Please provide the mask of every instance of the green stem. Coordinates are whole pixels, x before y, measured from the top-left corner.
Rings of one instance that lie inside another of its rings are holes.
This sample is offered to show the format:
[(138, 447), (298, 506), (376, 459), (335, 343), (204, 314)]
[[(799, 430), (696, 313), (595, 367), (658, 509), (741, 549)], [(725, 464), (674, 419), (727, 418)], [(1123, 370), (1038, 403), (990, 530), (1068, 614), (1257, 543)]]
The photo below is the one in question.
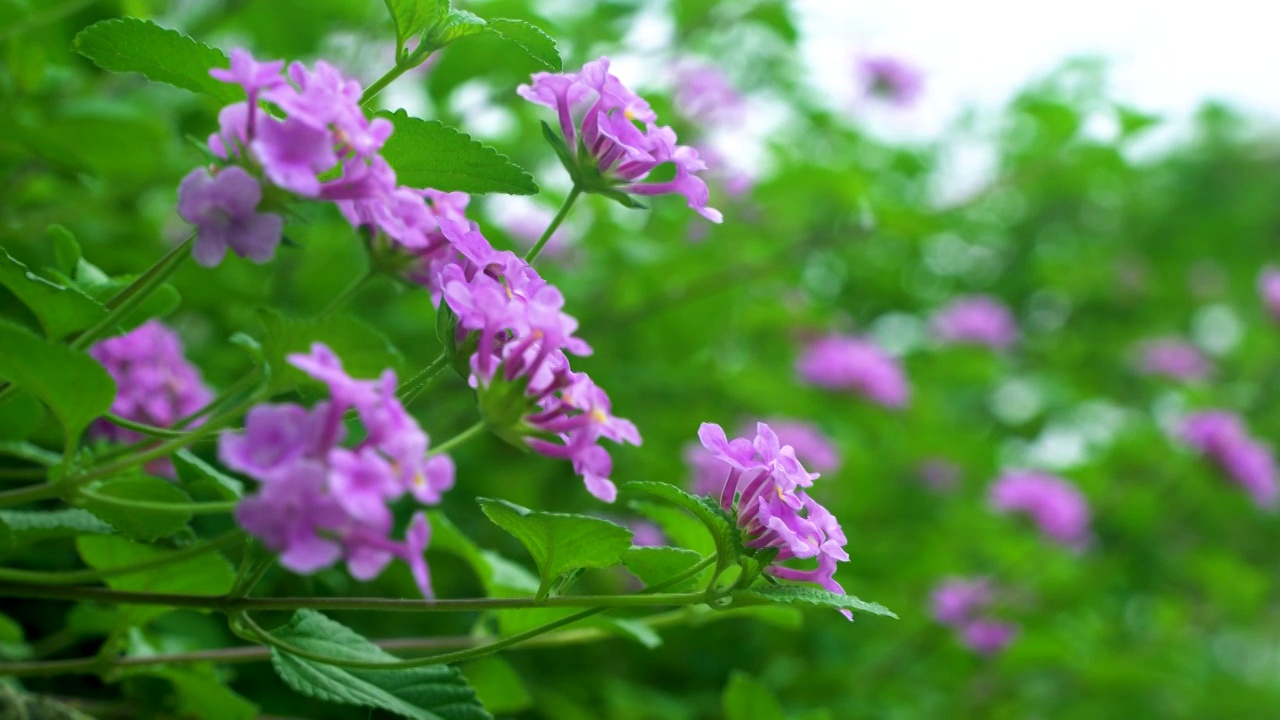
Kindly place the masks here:
[(107, 302), (108, 313), (92, 326), (75, 338), (71, 345), (72, 349), (82, 350), (117, 326), (120, 320), (134, 309), (167, 280), (190, 254), (196, 236), (192, 235), (186, 240), (163, 257), (145, 273)]
[(479, 421), (453, 437), (432, 448), (428, 454), (429, 457), (444, 453), (457, 446), (462, 444), (483, 432), (486, 427), (484, 421)]
[(60, 489), (56, 485), (47, 482), (28, 486), (0, 493), (0, 508), (24, 504), (57, 497), (60, 493)]
[(376, 275), (373, 269), (367, 270), (331, 300), (319, 314), (316, 319), (327, 318), (335, 313), (363, 289), (368, 282)]
[[(191, 558), (233, 547), (244, 540), (243, 532), (238, 528), (226, 532), (206, 542), (195, 544), (162, 556), (138, 563), (102, 569), (90, 569), (66, 572), (30, 571), (16, 569), (0, 568), (0, 581), (57, 586), (96, 582), (108, 578), (138, 573), (187, 560)], [(0, 595), (21, 596), (12, 594), (12, 588), (0, 589)], [(60, 588), (64, 590), (75, 590), (72, 588)]]
[(153, 512), (188, 513), (194, 515), (228, 513), (233, 512), (239, 502), (235, 500), (216, 502), (194, 503), (171, 503), (136, 500), (101, 494), (85, 488), (79, 488), (76, 493), (98, 503), (124, 508)]
[(400, 399), (403, 405), (407, 406), (423, 392), (429, 388), (448, 364), (447, 356), (442, 352), (429, 366), (405, 383), (400, 391)]
[(366, 106), (387, 86), (403, 74), (425, 60), (425, 56), (420, 59), (416, 59), (412, 56), (400, 61), (382, 76), (366, 87), (359, 100), (360, 106)]
[(580, 187), (575, 184), (566, 198), (556, 215), (536, 243), (526, 254), (524, 258), (531, 265), (541, 252), (553, 234), (564, 221), (576, 200), (581, 193)]
[(157, 438), (167, 438), (180, 437), (186, 435), (186, 431), (159, 427), (133, 421), (112, 413), (107, 413), (104, 417), (115, 425)]

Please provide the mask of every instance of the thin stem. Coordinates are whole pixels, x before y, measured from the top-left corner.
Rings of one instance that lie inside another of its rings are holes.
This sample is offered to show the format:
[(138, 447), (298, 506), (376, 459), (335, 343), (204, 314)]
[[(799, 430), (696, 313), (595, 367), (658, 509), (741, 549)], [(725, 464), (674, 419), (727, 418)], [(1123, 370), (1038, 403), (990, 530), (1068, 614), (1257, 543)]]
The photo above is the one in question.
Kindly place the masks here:
[(113, 329), (121, 319), (135, 308), (170, 277), (190, 254), (195, 238), (194, 234), (163, 257), (145, 273), (107, 302), (108, 313), (92, 326), (75, 338), (71, 345), (72, 349), (82, 350)]
[(451, 438), (432, 448), (427, 456), (435, 456), (446, 452), (453, 448), (462, 444), (485, 431), (486, 426), (484, 421), (479, 421)]
[(359, 101), (361, 106), (367, 106), (383, 89), (400, 76), (425, 60), (425, 56), (415, 61), (411, 58), (399, 61), (385, 74), (366, 87)]
[(81, 495), (98, 503), (131, 509), (155, 512), (188, 513), (194, 515), (228, 513), (233, 512), (239, 502), (235, 500), (199, 503), (173, 503), (157, 502), (115, 497), (99, 493), (81, 487), (77, 492)]
[(367, 270), (331, 300), (319, 314), (318, 319), (327, 318), (336, 312), (361, 291), (370, 280), (376, 275), (373, 269)]
[(541, 252), (551, 237), (565, 219), (581, 192), (580, 187), (575, 184), (557, 213), (541, 236), (534, 245), (526, 254), (524, 258), (531, 265)]
[(163, 428), (133, 421), (112, 413), (107, 413), (104, 417), (115, 425), (157, 438), (165, 438), (180, 437), (186, 435), (186, 431), (167, 428)]
[(60, 494), (60, 490), (56, 485), (47, 482), (28, 486), (0, 493), (0, 508), (29, 503), (56, 497)]
[[(0, 581), (38, 584), (50, 586), (71, 585), (96, 582), (108, 578), (143, 572), (235, 546), (244, 540), (244, 533), (238, 528), (221, 534), (206, 542), (193, 545), (143, 562), (101, 569), (89, 569), (65, 572), (32, 571), (4, 568), (0, 568)], [(31, 597), (8, 587), (0, 589), (0, 596)], [(76, 588), (59, 588), (69, 595), (75, 594)]]
[(432, 363), (404, 384), (400, 390), (400, 399), (403, 405), (407, 406), (423, 392), (431, 386), (447, 365), (448, 361), (446, 354), (442, 353)]

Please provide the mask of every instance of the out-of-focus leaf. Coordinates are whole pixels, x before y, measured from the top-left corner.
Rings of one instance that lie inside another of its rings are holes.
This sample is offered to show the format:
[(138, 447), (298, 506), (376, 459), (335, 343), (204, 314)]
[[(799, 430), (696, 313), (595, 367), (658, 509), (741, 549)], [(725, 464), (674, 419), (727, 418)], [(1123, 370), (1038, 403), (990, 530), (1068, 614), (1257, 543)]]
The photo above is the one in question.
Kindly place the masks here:
[(383, 148), (383, 156), (394, 169), (399, 183), (416, 188), (429, 187), (444, 191), (461, 191), (475, 194), (494, 193), (525, 195), (538, 193), (538, 187), (528, 173), (492, 148), (479, 143), (463, 133), (433, 120), (422, 120), (410, 116), (401, 109), (393, 113), (383, 112), (377, 113), (393, 123), (395, 130)]
[(107, 411), (115, 397), (115, 383), (100, 364), (87, 355), (73, 350), (66, 346), (53, 344), (16, 325), (0, 320), (0, 376), (39, 398), (59, 419), (69, 439), (77, 439), (91, 421)]
[(725, 720), (786, 720), (786, 716), (774, 695), (759, 682), (740, 670), (735, 670), (731, 674), (722, 697), (722, 706)]
[[(190, 512), (163, 511), (122, 505), (89, 497), (84, 504), (85, 508), (125, 535), (136, 540), (149, 541), (172, 534), (185, 527), (192, 517)], [(168, 481), (143, 475), (111, 479), (91, 488), (93, 494), (126, 501), (138, 501), (169, 504), (189, 503), (191, 499), (186, 493)]]
[[(654, 585), (676, 576), (694, 566), (701, 558), (697, 552), (681, 548), (671, 547), (632, 547), (623, 555), (622, 562), (627, 568), (647, 585)], [(692, 589), (698, 580), (694, 577), (666, 590), (672, 592), (684, 592)]]
[(88, 328), (105, 315), (107, 310), (98, 302), (76, 288), (62, 286), (41, 277), (5, 252), (0, 261), (0, 282), (24, 303), (38, 319), (47, 337), (54, 340), (59, 340), (74, 332)]
[(286, 361), (286, 356), (295, 353), (309, 353), (313, 343), (325, 343), (341, 360), (345, 370), (354, 377), (371, 378), (379, 376), (385, 369), (402, 370), (403, 357), (384, 335), (356, 318), (340, 314), (320, 320), (301, 320), (284, 317), (272, 310), (260, 309), (258, 315), (264, 328), (263, 351), (272, 373), (272, 391), (277, 392), (295, 387), (300, 384), (314, 381)]

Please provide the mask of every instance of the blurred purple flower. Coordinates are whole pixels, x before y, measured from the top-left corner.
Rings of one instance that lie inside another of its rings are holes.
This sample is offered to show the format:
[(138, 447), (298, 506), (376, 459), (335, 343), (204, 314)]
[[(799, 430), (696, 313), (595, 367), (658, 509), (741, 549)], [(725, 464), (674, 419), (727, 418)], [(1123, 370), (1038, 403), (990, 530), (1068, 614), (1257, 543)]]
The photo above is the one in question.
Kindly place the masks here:
[(677, 66), (675, 74), (676, 86), (673, 99), (678, 113), (695, 122), (710, 125), (732, 122), (738, 120), (745, 109), (744, 98), (733, 85), (726, 74), (716, 66), (695, 61), (684, 61)]
[(938, 339), (947, 344), (969, 344), (985, 346), (997, 349), (1004, 349), (1016, 344), (1019, 335), (1015, 320), (1006, 306), (995, 298), (983, 295), (960, 297), (933, 315), (931, 322), (932, 328)]
[(885, 56), (870, 56), (861, 58), (858, 62), (858, 67), (862, 80), (864, 92), (867, 96), (883, 100), (900, 107), (907, 107), (913, 105), (923, 91), (924, 79), (923, 74), (916, 68), (895, 57)]
[(1140, 360), (1139, 369), (1146, 374), (1157, 375), (1181, 381), (1193, 381), (1205, 379), (1213, 373), (1213, 364), (1195, 346), (1184, 340), (1174, 337), (1164, 337), (1146, 341), (1139, 346)]
[(221, 262), (228, 247), (239, 257), (247, 257), (260, 264), (271, 258), (282, 236), (283, 220), (279, 214), (258, 212), (258, 206), (263, 196), (258, 180), (236, 165), (219, 170), (215, 176), (206, 168), (197, 168), (184, 177), (179, 187), (178, 214), (198, 228), (192, 253), (197, 262), (210, 268)]
[(961, 638), (965, 645), (976, 652), (988, 656), (996, 654), (1004, 650), (1019, 634), (1019, 627), (1011, 623), (987, 619), (980, 619), (965, 624), (961, 629)]
[(1280, 269), (1269, 266), (1262, 269), (1259, 278), (1259, 288), (1265, 307), (1275, 319), (1280, 320)]
[(1086, 499), (1074, 485), (1063, 479), (1049, 474), (1031, 471), (1006, 471), (992, 485), (989, 492), (990, 505), (999, 512), (1019, 512), (1027, 514), (1047, 537), (1057, 542), (1080, 550), (1088, 543), (1090, 536), (1090, 512)]
[(920, 480), (930, 489), (939, 492), (945, 492), (953, 490), (958, 486), (963, 472), (960, 467), (951, 461), (941, 458), (929, 458), (919, 463), (917, 470)]
[(910, 390), (906, 376), (899, 362), (883, 350), (871, 340), (852, 336), (831, 335), (812, 342), (803, 352), (795, 367), (804, 382), (826, 388), (854, 391), (881, 405), (891, 408), (904, 408), (909, 401)]
[(1230, 477), (1246, 490), (1259, 507), (1269, 508), (1275, 505), (1278, 491), (1276, 462), (1272, 450), (1251, 437), (1241, 417), (1230, 412), (1219, 410), (1209, 410), (1193, 414), (1184, 420), (1179, 430), (1181, 439), (1217, 465)]
[(961, 626), (986, 610), (992, 601), (992, 592), (989, 581), (985, 579), (947, 578), (933, 590), (930, 599), (931, 611), (935, 620), (940, 623), (952, 626)]

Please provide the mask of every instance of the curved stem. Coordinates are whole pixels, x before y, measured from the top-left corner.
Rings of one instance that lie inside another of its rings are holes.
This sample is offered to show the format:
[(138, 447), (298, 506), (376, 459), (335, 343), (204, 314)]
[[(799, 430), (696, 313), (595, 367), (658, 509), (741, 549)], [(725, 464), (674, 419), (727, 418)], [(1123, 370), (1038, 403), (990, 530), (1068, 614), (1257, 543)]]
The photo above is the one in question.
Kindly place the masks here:
[(526, 254), (523, 259), (532, 264), (554, 233), (564, 221), (576, 200), (581, 193), (580, 187), (575, 184), (568, 195), (557, 213), (541, 236), (534, 245)]
[(414, 62), (410, 59), (400, 61), (382, 76), (366, 87), (359, 100), (360, 106), (366, 106), (388, 85), (404, 73), (421, 63), (425, 59), (425, 55), (421, 60)]
[(407, 406), (431, 385), (448, 364), (447, 355), (442, 352), (433, 362), (412, 378), (403, 384), (400, 390), (400, 399), (403, 405)]
[(200, 503), (172, 503), (156, 502), (115, 497), (95, 492), (87, 489), (82, 488), (77, 490), (78, 494), (101, 504), (111, 505), (124, 508), (157, 512), (187, 513), (195, 515), (202, 514), (210, 514), (229, 513), (234, 511), (239, 501), (234, 500), (228, 501)]
[(462, 444), (478, 435), (484, 431), (486, 427), (484, 421), (479, 421), (461, 432), (436, 446), (432, 448), (428, 454), (428, 457), (438, 455), (446, 452), (453, 448)]
[(56, 485), (47, 482), (28, 486), (0, 493), (0, 508), (24, 504), (57, 497), (60, 493), (60, 489)]
[[(66, 572), (32, 571), (0, 568), (0, 581), (54, 585), (71, 585), (95, 582), (108, 578), (143, 572), (235, 546), (244, 540), (243, 532), (238, 528), (226, 532), (206, 542), (195, 544), (162, 556), (138, 563), (102, 569), (90, 569)], [(12, 588), (0, 588), (0, 595), (19, 596), (13, 594)]]
[(161, 438), (167, 438), (180, 437), (186, 435), (187, 431), (159, 427), (133, 421), (112, 413), (107, 413), (104, 417), (112, 423), (121, 427), (154, 437)]
[(318, 315), (317, 320), (329, 317), (340, 309), (363, 289), (366, 285), (376, 274), (374, 270), (368, 269), (330, 301)]
[(107, 302), (108, 313), (92, 326), (75, 338), (71, 345), (72, 349), (82, 350), (113, 329), (120, 320), (148, 297), (175, 271), (190, 254), (195, 238), (194, 233), (163, 257), (145, 273)]

